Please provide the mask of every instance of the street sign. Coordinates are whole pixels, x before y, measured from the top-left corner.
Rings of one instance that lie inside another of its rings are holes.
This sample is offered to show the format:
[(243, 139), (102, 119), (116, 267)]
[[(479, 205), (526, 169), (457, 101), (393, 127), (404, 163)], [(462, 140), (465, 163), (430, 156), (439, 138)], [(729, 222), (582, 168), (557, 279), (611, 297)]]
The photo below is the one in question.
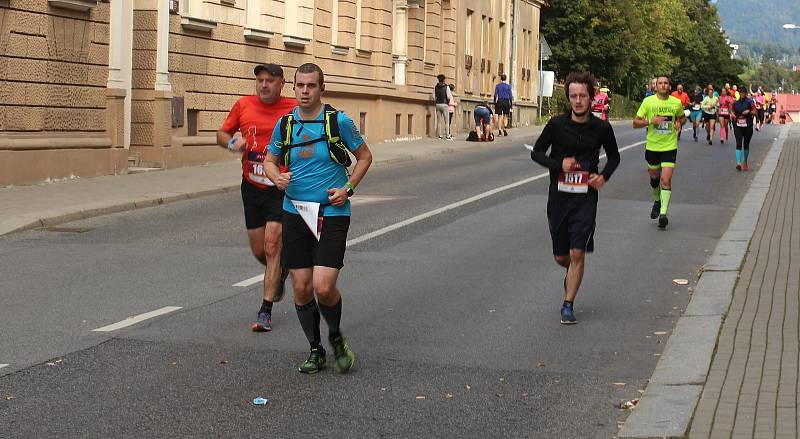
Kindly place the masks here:
[(554, 85), (554, 71), (540, 71), (540, 96), (545, 97), (552, 97)]

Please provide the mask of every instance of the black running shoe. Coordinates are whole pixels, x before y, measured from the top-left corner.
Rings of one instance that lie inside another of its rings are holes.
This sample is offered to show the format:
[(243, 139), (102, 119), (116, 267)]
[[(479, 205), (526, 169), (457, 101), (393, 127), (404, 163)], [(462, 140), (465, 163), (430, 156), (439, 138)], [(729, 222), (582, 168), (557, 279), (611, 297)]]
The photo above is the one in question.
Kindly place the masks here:
[(658, 227), (662, 229), (664, 229), (667, 227), (668, 223), (668, 219), (666, 215), (659, 215), (658, 218)]
[(651, 219), (655, 219), (658, 218), (660, 211), (661, 205), (660, 201), (655, 201), (651, 210), (650, 217)]

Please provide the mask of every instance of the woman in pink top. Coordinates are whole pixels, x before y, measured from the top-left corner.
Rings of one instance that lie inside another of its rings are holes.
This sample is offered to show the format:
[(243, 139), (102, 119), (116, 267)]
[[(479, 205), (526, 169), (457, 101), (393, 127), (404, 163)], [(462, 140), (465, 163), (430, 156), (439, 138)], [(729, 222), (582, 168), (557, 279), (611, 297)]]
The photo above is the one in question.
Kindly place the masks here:
[(733, 97), (728, 94), (728, 89), (723, 87), (721, 91), (719, 112), (720, 138), (720, 143), (724, 143), (728, 139), (730, 120), (731, 122), (731, 115), (733, 112), (733, 104), (735, 100)]
[(453, 83), (448, 85), (451, 91), (452, 97), (448, 103), (448, 107), (449, 117), (448, 124), (450, 127), (452, 134), (452, 128), (451, 128), (453, 117), (454, 117), (455, 109), (458, 104), (457, 99), (454, 94), (455, 92), (455, 87)]
[(755, 104), (756, 111), (755, 118), (755, 130), (758, 131), (763, 127), (765, 116), (766, 105), (764, 93), (763, 88), (759, 86), (755, 94), (752, 90), (752, 84), (750, 87), (750, 92), (753, 96), (753, 100)]

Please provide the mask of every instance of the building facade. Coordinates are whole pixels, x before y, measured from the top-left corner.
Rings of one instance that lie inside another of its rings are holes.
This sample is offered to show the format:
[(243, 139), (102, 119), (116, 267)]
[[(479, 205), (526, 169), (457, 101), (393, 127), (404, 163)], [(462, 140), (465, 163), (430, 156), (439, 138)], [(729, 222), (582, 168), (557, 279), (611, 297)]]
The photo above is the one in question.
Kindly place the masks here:
[(538, 82), (539, 14), (544, 0), (241, 0), (0, 0), (0, 186), (93, 176), (126, 173), (131, 166), (168, 168), (235, 159), (215, 143), (215, 134), (236, 99), (254, 92), (253, 66), (266, 61), (282, 65), (288, 78), (284, 94), (290, 97), (294, 68), (305, 62), (317, 62), (326, 73), (326, 101), (351, 115), (369, 142), (400, 141), (433, 135), (434, 124), (431, 92), (440, 72), (454, 85), (459, 104), (452, 124), (456, 134), (471, 129), (471, 112), (476, 103), (490, 99), (501, 72), (509, 76), (515, 94), (514, 125), (534, 123)]

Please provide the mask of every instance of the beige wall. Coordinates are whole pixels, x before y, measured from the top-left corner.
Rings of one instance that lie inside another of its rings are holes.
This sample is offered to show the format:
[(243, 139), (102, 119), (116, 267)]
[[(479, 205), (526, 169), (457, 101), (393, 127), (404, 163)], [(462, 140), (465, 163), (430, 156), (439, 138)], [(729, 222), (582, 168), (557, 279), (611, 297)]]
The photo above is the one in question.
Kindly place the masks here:
[[(315, 61), (326, 73), (326, 101), (346, 112), (363, 128), (368, 142), (420, 138), (433, 134), (431, 94), (436, 75), (443, 72), (454, 85), (461, 104), (453, 124), (456, 134), (469, 129), (474, 103), (491, 97), (500, 67), (510, 75), (512, 58), (516, 58), (515, 123), (530, 124), (535, 108), (540, 0), (520, 0), (517, 27), (512, 29), (512, 0), (180, 0), (180, 9), (169, 15), (160, 0), (115, 0), (113, 12), (109, 3), (100, 2), (84, 13), (55, 7), (47, 0), (0, 0), (0, 184), (20, 184), (51, 179), (127, 172), (127, 165), (173, 167), (236, 159), (214, 144), (214, 135), (237, 98), (254, 92), (253, 66), (269, 61), (283, 66), (288, 80), (284, 95), (292, 96), (291, 83), (296, 66)], [(182, 101), (183, 125), (173, 126), (173, 105)], [(467, 45), (467, 10), (474, 12)], [(465, 54), (473, 54), (473, 68), (465, 68)], [(32, 170), (19, 164), (48, 161)], [(512, 30), (518, 35), (516, 48), (511, 47)], [(531, 68), (531, 80), (521, 73)]]
[(108, 75), (109, 5), (101, 2), (89, 12), (49, 7), (47, 1), (0, 0), (0, 186), (82, 176), (106, 175), (124, 169), (125, 153), (113, 148), (106, 124), (106, 82)]

